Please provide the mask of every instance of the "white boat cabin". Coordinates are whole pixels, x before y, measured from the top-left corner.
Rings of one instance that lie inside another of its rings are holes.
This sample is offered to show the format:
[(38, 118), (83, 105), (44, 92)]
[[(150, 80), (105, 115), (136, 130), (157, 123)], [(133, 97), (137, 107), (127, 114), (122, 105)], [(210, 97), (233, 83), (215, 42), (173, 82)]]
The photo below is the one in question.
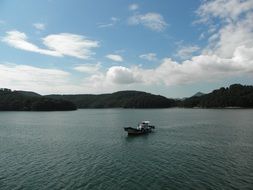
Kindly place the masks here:
[(137, 129), (141, 130), (143, 128), (147, 128), (149, 126), (150, 122), (151, 121), (143, 121), (138, 125)]

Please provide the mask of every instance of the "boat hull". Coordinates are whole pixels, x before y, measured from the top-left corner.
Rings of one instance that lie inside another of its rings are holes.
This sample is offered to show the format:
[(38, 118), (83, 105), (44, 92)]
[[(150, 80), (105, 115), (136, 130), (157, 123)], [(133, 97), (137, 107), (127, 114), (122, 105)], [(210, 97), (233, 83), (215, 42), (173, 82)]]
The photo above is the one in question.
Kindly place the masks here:
[(137, 135), (146, 134), (152, 132), (152, 129), (150, 128), (142, 129), (138, 129), (130, 127), (125, 127), (124, 129), (127, 133), (128, 131), (128, 135)]

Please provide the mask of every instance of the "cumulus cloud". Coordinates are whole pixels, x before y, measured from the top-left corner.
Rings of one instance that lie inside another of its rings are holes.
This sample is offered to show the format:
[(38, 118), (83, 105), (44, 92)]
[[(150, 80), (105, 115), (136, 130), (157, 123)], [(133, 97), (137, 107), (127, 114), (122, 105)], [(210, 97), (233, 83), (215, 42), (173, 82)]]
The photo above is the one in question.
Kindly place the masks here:
[(123, 60), (122, 56), (115, 54), (110, 54), (106, 55), (106, 57), (107, 58), (113, 61), (118, 62), (122, 62)]
[(42, 39), (43, 44), (48, 48), (46, 49), (41, 48), (34, 44), (28, 41), (28, 38), (25, 33), (24, 33), (17, 31), (8, 31), (6, 36), (2, 39), (2, 41), (15, 48), (38, 53), (46, 55), (62, 57), (65, 56), (70, 56), (82, 59), (87, 59), (93, 54), (95, 53), (90, 50), (93, 48), (99, 47), (99, 42), (97, 41), (90, 40), (83, 36), (74, 34), (66, 33), (55, 34), (49, 35)]
[(166, 26), (168, 25), (165, 21), (162, 15), (158, 13), (149, 12), (151, 13), (142, 14), (138, 14), (131, 16), (128, 20), (129, 24), (132, 25), (138, 25), (140, 24), (154, 31), (160, 32), (164, 30), (165, 30)]
[(95, 64), (85, 64), (79, 65), (75, 67), (74, 66), (74, 70), (84, 73), (93, 74), (99, 72), (100, 68), (101, 68), (101, 64), (99, 63)]
[(45, 30), (46, 26), (44, 23), (34, 23), (33, 26), (38, 30)]
[(192, 57), (190, 60), (187, 60), (180, 63), (173, 60), (169, 58), (165, 59), (160, 66), (155, 69), (147, 71), (143, 70), (142, 69), (141, 73), (147, 72), (153, 76), (150, 80), (146, 77), (144, 81), (148, 81), (151, 83), (163, 83), (166, 85), (170, 85), (185, 84), (197, 82), (202, 81), (212, 81), (220, 79), (226, 77), (234, 76), (238, 76), (242, 74), (249, 74), (253, 72), (253, 63), (250, 59), (245, 57), (244, 61), (238, 63), (238, 59), (239, 60), (243, 54), (249, 56), (250, 52), (253, 53), (252, 50), (246, 49), (244, 47), (240, 47), (240, 48), (236, 50), (234, 55), (231, 59), (222, 58), (216, 55), (201, 55)]
[(135, 4), (130, 4), (128, 8), (130, 9), (128, 10), (134, 11), (138, 9), (139, 7), (139, 5), (134, 3)]
[(110, 83), (121, 84), (134, 84), (138, 83), (147, 85), (156, 84), (175, 85), (182, 84), (186, 84), (193, 83), (201, 81), (212, 81), (221, 79), (225, 77), (245, 75), (245, 74), (252, 75), (253, 73), (253, 48), (247, 48), (244, 46), (239, 46), (235, 51), (233, 57), (229, 58), (222, 58), (216, 55), (201, 55), (192, 57), (190, 60), (186, 60), (182, 62), (178, 62), (171, 59), (172, 58), (167, 58), (162, 61), (160, 65), (155, 68), (151, 69), (145, 69), (141, 67), (132, 67), (128, 68), (120, 66), (114, 66), (108, 69), (108, 71), (103, 75), (100, 74), (100, 81), (106, 81)]
[(106, 78), (110, 81), (117, 84), (127, 84), (134, 83), (139, 81), (137, 73), (136, 73), (132, 70), (128, 68), (121, 66), (114, 66), (110, 68), (109, 69), (106, 74)]
[(157, 59), (157, 57), (155, 53), (146, 53), (148, 54), (143, 54), (139, 56), (139, 58), (144, 59), (150, 61), (156, 61)]

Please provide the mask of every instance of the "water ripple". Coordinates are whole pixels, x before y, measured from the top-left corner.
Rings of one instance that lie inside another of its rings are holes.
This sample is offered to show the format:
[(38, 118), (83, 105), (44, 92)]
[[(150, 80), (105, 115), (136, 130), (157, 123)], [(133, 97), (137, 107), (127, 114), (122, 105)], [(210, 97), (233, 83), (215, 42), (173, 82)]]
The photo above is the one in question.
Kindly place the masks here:
[[(132, 111), (120, 110), (80, 110), (76, 112), (57, 112), (31, 113), (27, 112), (0, 114), (0, 190), (17, 189), (99, 189), (103, 190), (134, 189), (142, 190), (165, 189), (249, 189), (253, 187), (253, 125), (252, 110), (243, 110), (239, 123), (234, 115), (241, 110), (231, 112), (227, 111), (216, 114), (207, 110), (198, 111), (194, 110), (160, 110), (136, 110)], [(142, 118), (148, 118), (158, 126), (155, 133), (138, 137), (127, 137), (122, 128), (122, 123), (137, 122)], [(230, 119), (221, 120), (229, 115)]]

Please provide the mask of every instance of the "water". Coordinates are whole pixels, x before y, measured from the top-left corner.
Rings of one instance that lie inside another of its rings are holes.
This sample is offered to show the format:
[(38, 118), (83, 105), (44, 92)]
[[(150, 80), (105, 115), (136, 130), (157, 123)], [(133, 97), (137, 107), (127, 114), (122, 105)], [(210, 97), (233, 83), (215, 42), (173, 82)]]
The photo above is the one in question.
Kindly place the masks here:
[[(253, 110), (245, 110), (237, 109), (233, 110), (205, 109), (152, 109), (148, 110), (136, 109), (89, 109), (70, 112), (0, 112), (0, 189), (98, 189), (124, 189), (128, 190), (165, 189), (253, 189)], [(156, 132), (151, 134), (137, 137), (128, 137), (123, 130), (124, 126), (136, 126), (140, 120), (151, 120), (153, 124), (157, 126)]]

